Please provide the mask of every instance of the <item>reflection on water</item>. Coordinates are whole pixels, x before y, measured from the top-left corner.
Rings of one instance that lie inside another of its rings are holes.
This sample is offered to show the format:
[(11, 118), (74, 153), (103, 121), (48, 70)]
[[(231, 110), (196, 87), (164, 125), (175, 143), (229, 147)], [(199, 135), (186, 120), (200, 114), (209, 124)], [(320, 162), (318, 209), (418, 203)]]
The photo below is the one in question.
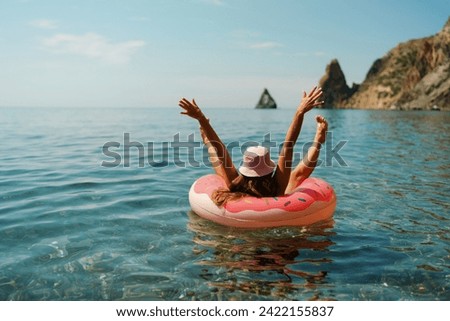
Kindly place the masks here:
[(308, 228), (285, 228), (258, 230), (248, 230), (236, 229), (220, 226), (199, 217), (194, 212), (188, 212), (189, 220), (188, 227), (194, 234), (193, 240), (196, 245), (193, 250), (198, 257), (197, 264), (203, 266), (201, 277), (207, 280), (210, 286), (215, 288), (218, 293), (217, 299), (241, 299), (241, 295), (245, 295), (246, 299), (251, 294), (256, 300), (260, 296), (270, 296), (274, 299), (327, 299), (323, 294), (323, 289), (332, 287), (327, 280), (331, 260), (328, 254), (328, 249), (333, 243), (330, 238), (334, 224), (333, 220)]

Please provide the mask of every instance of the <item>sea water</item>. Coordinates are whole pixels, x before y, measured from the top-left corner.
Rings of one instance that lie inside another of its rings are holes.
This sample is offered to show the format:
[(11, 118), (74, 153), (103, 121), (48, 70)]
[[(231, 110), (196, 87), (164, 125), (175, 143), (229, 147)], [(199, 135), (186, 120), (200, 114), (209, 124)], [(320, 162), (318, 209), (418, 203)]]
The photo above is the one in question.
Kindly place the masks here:
[[(315, 226), (249, 230), (224, 227), (200, 218), (189, 209), (188, 190), (195, 179), (212, 171), (207, 154), (201, 145), (196, 122), (180, 114), (177, 109), (2, 108), (0, 114), (0, 300), (450, 300), (450, 248), (449, 177), (450, 112), (411, 112), (346, 110), (313, 110), (306, 118), (296, 150), (297, 160), (313, 137), (315, 129), (314, 116), (321, 112), (329, 121), (328, 145), (322, 148), (319, 166), (312, 175), (326, 179), (335, 189), (338, 201), (334, 219)], [(237, 109), (204, 109), (214, 127), (232, 152), (235, 163), (239, 164), (240, 150), (252, 142), (269, 143), (274, 159), (294, 113), (292, 109), (265, 110)]]

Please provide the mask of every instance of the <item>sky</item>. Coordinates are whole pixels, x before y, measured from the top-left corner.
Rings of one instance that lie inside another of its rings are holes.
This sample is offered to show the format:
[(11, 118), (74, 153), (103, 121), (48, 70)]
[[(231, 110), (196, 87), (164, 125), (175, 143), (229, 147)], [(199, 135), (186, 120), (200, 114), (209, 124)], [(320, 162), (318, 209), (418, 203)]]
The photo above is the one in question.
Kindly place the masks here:
[(255, 107), (264, 88), (268, 88), (280, 107), (295, 108), (303, 90), (309, 90), (324, 75), (326, 66), (334, 58), (338, 59), (349, 84), (362, 82), (374, 60), (381, 57), (400, 42), (432, 35), (441, 30), (450, 15), (450, 2), (446, 0), (233, 0), (0, 0), (0, 106), (15, 107), (176, 107), (180, 97), (195, 98), (201, 106), (216, 107)]

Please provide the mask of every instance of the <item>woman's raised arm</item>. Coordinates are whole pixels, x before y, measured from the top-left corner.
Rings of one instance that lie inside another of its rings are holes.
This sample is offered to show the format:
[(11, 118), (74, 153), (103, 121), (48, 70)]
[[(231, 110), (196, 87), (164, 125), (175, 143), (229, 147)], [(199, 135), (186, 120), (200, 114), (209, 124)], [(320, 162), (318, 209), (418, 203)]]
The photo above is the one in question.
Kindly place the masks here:
[(293, 149), (300, 133), (305, 113), (315, 107), (325, 103), (317, 100), (322, 97), (322, 89), (315, 86), (309, 93), (303, 92), (303, 96), (288, 130), (279, 156), (275, 177), (278, 185), (280, 195), (284, 194), (287, 186), (288, 185), (292, 167)]
[(179, 102), (179, 106), (185, 110), (180, 113), (195, 119), (199, 122), (204, 142), (209, 142), (215, 150), (214, 157), (219, 160), (212, 163), (217, 174), (222, 176), (228, 186), (230, 186), (231, 182), (239, 175), (234, 165), (227, 149), (211, 125), (208, 118), (203, 113), (194, 100), (190, 101), (183, 97)]

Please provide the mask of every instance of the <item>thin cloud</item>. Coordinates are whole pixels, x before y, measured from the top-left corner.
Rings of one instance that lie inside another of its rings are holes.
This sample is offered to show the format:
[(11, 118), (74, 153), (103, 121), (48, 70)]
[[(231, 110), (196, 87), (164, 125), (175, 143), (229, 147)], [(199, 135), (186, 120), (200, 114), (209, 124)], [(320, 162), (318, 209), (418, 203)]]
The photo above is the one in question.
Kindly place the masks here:
[(246, 29), (239, 29), (234, 31), (229, 35), (236, 40), (237, 45), (246, 48), (261, 50), (273, 49), (275, 48), (284, 47), (284, 45), (278, 42), (274, 41), (263, 41), (263, 35), (259, 32), (255, 31)]
[(225, 5), (225, 2), (222, 0), (199, 0), (199, 1), (204, 3), (207, 4), (217, 6), (221, 6)]
[(284, 46), (282, 44), (275, 42), (268, 41), (266, 42), (262, 42), (254, 43), (249, 45), (249, 48), (254, 49), (271, 49), (280, 47)]
[(117, 43), (113, 43), (101, 35), (94, 33), (87, 33), (83, 35), (63, 34), (58, 34), (43, 40), (42, 45), (48, 50), (57, 54), (72, 54), (100, 60), (113, 64), (121, 64), (129, 62), (133, 54), (140, 48), (145, 45), (145, 42), (141, 40), (136, 40)]
[(58, 24), (57, 22), (53, 20), (43, 19), (37, 19), (39, 20), (34, 20), (29, 23), (30, 26), (40, 29), (56, 29), (58, 28)]

